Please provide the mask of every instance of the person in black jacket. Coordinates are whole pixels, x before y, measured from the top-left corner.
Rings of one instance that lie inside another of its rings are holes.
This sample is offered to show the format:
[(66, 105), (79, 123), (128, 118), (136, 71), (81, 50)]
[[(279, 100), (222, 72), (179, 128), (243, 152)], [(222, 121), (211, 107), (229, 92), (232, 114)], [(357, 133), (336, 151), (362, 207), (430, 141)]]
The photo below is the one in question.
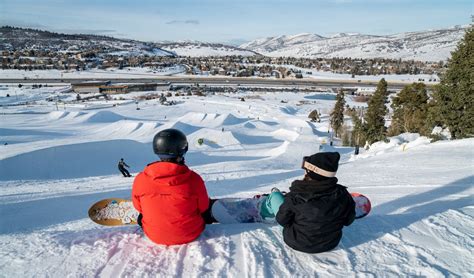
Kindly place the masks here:
[(284, 202), (280, 207), (276, 215), (276, 219), (279, 224), (283, 226), (283, 235), (285, 243), (293, 249), (307, 253), (318, 253), (328, 251), (336, 247), (341, 239), (343, 226), (348, 226), (355, 220), (355, 204), (351, 196), (344, 186), (337, 184), (338, 180), (335, 176), (337, 170), (340, 157), (339, 153), (335, 152), (325, 152), (323, 153), (317, 153), (311, 156), (303, 158), (303, 163), (302, 167), (306, 172), (303, 180), (296, 180), (291, 184), (290, 192), (285, 195)]
[(125, 163), (123, 158), (122, 157), (118, 163), (118, 168), (121, 173), (122, 173), (124, 177), (131, 177), (130, 173), (129, 172), (125, 167), (130, 168), (128, 167), (130, 166)]

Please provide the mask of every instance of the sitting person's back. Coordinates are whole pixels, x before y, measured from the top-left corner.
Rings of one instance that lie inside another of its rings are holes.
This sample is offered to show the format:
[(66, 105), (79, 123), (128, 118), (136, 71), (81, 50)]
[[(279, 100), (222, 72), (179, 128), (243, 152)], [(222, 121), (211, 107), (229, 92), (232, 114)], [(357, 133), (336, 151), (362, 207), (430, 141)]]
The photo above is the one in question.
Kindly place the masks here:
[(337, 184), (337, 179), (335, 175), (340, 157), (338, 153), (319, 153), (309, 157), (305, 157), (303, 164), (306, 174), (303, 180), (295, 180), (290, 187), (290, 192), (286, 194), (283, 204), (280, 207), (276, 216), (277, 222), (284, 227), (283, 234), (285, 243), (294, 249), (308, 253), (316, 253), (328, 251), (336, 247), (341, 239), (343, 226), (351, 224), (355, 217), (355, 204), (351, 196), (344, 186)]
[[(135, 179), (132, 192), (132, 198), (134, 206), (141, 214), (138, 221), (147, 237), (155, 243), (169, 245), (188, 243), (197, 238), (204, 231), (205, 224), (201, 215), (209, 208), (209, 198), (202, 178), (184, 164), (184, 155), (187, 150), (187, 143), (185, 135), (176, 130), (164, 130), (156, 135), (154, 139), (154, 150), (160, 157), (161, 161), (150, 164)], [(176, 147), (170, 146), (169, 139), (177, 145), (178, 152), (173, 151)], [(177, 134), (181, 138), (181, 142), (172, 136)]]

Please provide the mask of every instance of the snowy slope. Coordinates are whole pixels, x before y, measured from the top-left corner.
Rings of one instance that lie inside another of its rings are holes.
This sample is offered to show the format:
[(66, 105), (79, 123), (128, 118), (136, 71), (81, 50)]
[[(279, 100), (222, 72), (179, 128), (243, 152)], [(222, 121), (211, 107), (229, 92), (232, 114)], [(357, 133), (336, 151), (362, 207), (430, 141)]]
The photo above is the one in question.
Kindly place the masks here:
[[(373, 209), (370, 215), (345, 228), (342, 241), (335, 250), (321, 254), (306, 254), (292, 250), (283, 243), (281, 229), (278, 225), (259, 224), (209, 225), (197, 241), (185, 245), (165, 247), (149, 242), (136, 227), (101, 227), (89, 220), (86, 211), (93, 202), (108, 197), (129, 197), (133, 180), (121, 177), (116, 168), (117, 161), (123, 156), (135, 174), (155, 159), (150, 143), (154, 134), (163, 128), (176, 127), (186, 132), (190, 145), (187, 161), (191, 168), (203, 176), (210, 195), (216, 197), (233, 196), (242, 197), (269, 191), (274, 185), (286, 191), (291, 181), (304, 175), (299, 168), (302, 156), (318, 151), (320, 143), (328, 142), (328, 114), (335, 100), (326, 93), (258, 93), (246, 92), (208, 97), (173, 97), (179, 104), (175, 106), (160, 106), (155, 100), (139, 102), (140, 111), (128, 95), (121, 95), (126, 99), (106, 102), (70, 104), (58, 111), (52, 102), (40, 101), (51, 95), (44, 89), (27, 90), (17, 98), (35, 98), (36, 103), (26, 106), (2, 107), (0, 134), (0, 272), (5, 277), (259, 277), (387, 277), (410, 276), (443, 277), (450, 276), (472, 277), (474, 266), (472, 258), (474, 219), (473, 185), (474, 181), (474, 139), (430, 143), (427, 139), (411, 133), (393, 138), (390, 143), (378, 143), (371, 149), (354, 158), (352, 148), (322, 146), (326, 150), (335, 150), (343, 154), (338, 174), (341, 184), (348, 186), (350, 191), (365, 193), (372, 201)], [(321, 124), (307, 122), (307, 114), (315, 108), (323, 112)], [(13, 95), (10, 89), (0, 91), (0, 102), (8, 91)], [(93, 105), (106, 108), (90, 110), (85, 108)], [(196, 143), (199, 138), (205, 138), (203, 146)], [(361, 105), (347, 98), (348, 105)]]
[(199, 42), (177, 42), (171, 43), (158, 44), (159, 47), (168, 51), (174, 53), (179, 56), (201, 57), (214, 56), (253, 56), (259, 54), (253, 51), (232, 46), (220, 44), (216, 44)]
[(326, 38), (312, 34), (306, 34), (303, 40), (294, 41), (293, 36), (283, 36), (260, 39), (241, 45), (241, 48), (253, 50), (268, 56), (278, 57), (283, 56), (309, 58), (326, 57), (324, 58), (337, 57), (368, 58), (374, 58), (378, 57), (409, 60), (410, 59), (426, 61), (432, 61), (447, 60), (459, 41), (464, 36), (465, 28), (461, 27), (447, 29), (413, 32), (384, 36), (377, 36), (354, 33), (346, 34), (342, 33)]
[(263, 53), (271, 52), (279, 49), (293, 46), (305, 43), (317, 41), (325, 39), (325, 38), (316, 34), (304, 33), (295, 35), (291, 36), (285, 35), (275, 37), (271, 37), (259, 39), (243, 44), (239, 47), (246, 49), (257, 49)]

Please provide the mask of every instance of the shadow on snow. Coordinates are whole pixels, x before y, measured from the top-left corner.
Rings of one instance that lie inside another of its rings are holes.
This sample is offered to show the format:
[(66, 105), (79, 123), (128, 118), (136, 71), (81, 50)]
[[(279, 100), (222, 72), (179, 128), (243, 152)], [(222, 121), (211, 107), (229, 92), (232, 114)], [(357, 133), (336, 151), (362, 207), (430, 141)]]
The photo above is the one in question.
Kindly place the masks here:
[[(474, 183), (474, 176), (470, 176), (429, 191), (407, 196), (393, 200), (372, 208), (372, 214), (363, 219), (357, 220), (350, 226), (345, 228), (344, 235), (342, 242), (345, 248), (351, 248), (377, 239), (382, 237), (386, 234), (405, 228), (414, 223), (428, 217), (451, 209), (453, 210), (462, 208), (474, 204), (474, 200), (472, 195), (454, 199), (444, 199), (451, 195), (455, 195), (469, 189)], [(408, 208), (404, 213), (390, 214), (390, 213), (402, 208)]]

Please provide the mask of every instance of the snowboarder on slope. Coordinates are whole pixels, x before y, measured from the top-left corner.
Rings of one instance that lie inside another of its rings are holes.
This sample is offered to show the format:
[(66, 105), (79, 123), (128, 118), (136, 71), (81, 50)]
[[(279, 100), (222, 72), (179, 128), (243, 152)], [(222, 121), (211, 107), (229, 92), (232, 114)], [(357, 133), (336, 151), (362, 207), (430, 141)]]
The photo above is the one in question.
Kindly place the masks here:
[(355, 220), (355, 204), (351, 196), (344, 186), (337, 184), (338, 180), (335, 176), (337, 170), (340, 157), (339, 153), (335, 152), (324, 152), (322, 153), (317, 153), (311, 156), (303, 158), (302, 168), (306, 171), (303, 180), (296, 180), (291, 184), (290, 192), (285, 195), (283, 204), (279, 207), (276, 217), (277, 222), (283, 226), (283, 236), (285, 243), (293, 249), (307, 253), (318, 253), (327, 251), (336, 247), (341, 239), (343, 226), (348, 226)]
[(130, 166), (125, 163), (123, 158), (122, 157), (118, 163), (118, 168), (121, 173), (122, 173), (124, 177), (131, 177), (130, 173), (129, 172), (125, 167), (130, 168), (128, 167)]
[(205, 221), (202, 214), (209, 213), (209, 197), (204, 182), (200, 176), (185, 165), (184, 156), (188, 149), (188, 143), (185, 135), (177, 129), (165, 129), (155, 135), (153, 141), (153, 150), (161, 160), (147, 165), (143, 172), (139, 173), (134, 182), (132, 190), (132, 200), (134, 206), (140, 214), (138, 218), (138, 224), (142, 227), (145, 234), (150, 240), (158, 244), (170, 245), (183, 244), (193, 241), (202, 233), (205, 227)]

